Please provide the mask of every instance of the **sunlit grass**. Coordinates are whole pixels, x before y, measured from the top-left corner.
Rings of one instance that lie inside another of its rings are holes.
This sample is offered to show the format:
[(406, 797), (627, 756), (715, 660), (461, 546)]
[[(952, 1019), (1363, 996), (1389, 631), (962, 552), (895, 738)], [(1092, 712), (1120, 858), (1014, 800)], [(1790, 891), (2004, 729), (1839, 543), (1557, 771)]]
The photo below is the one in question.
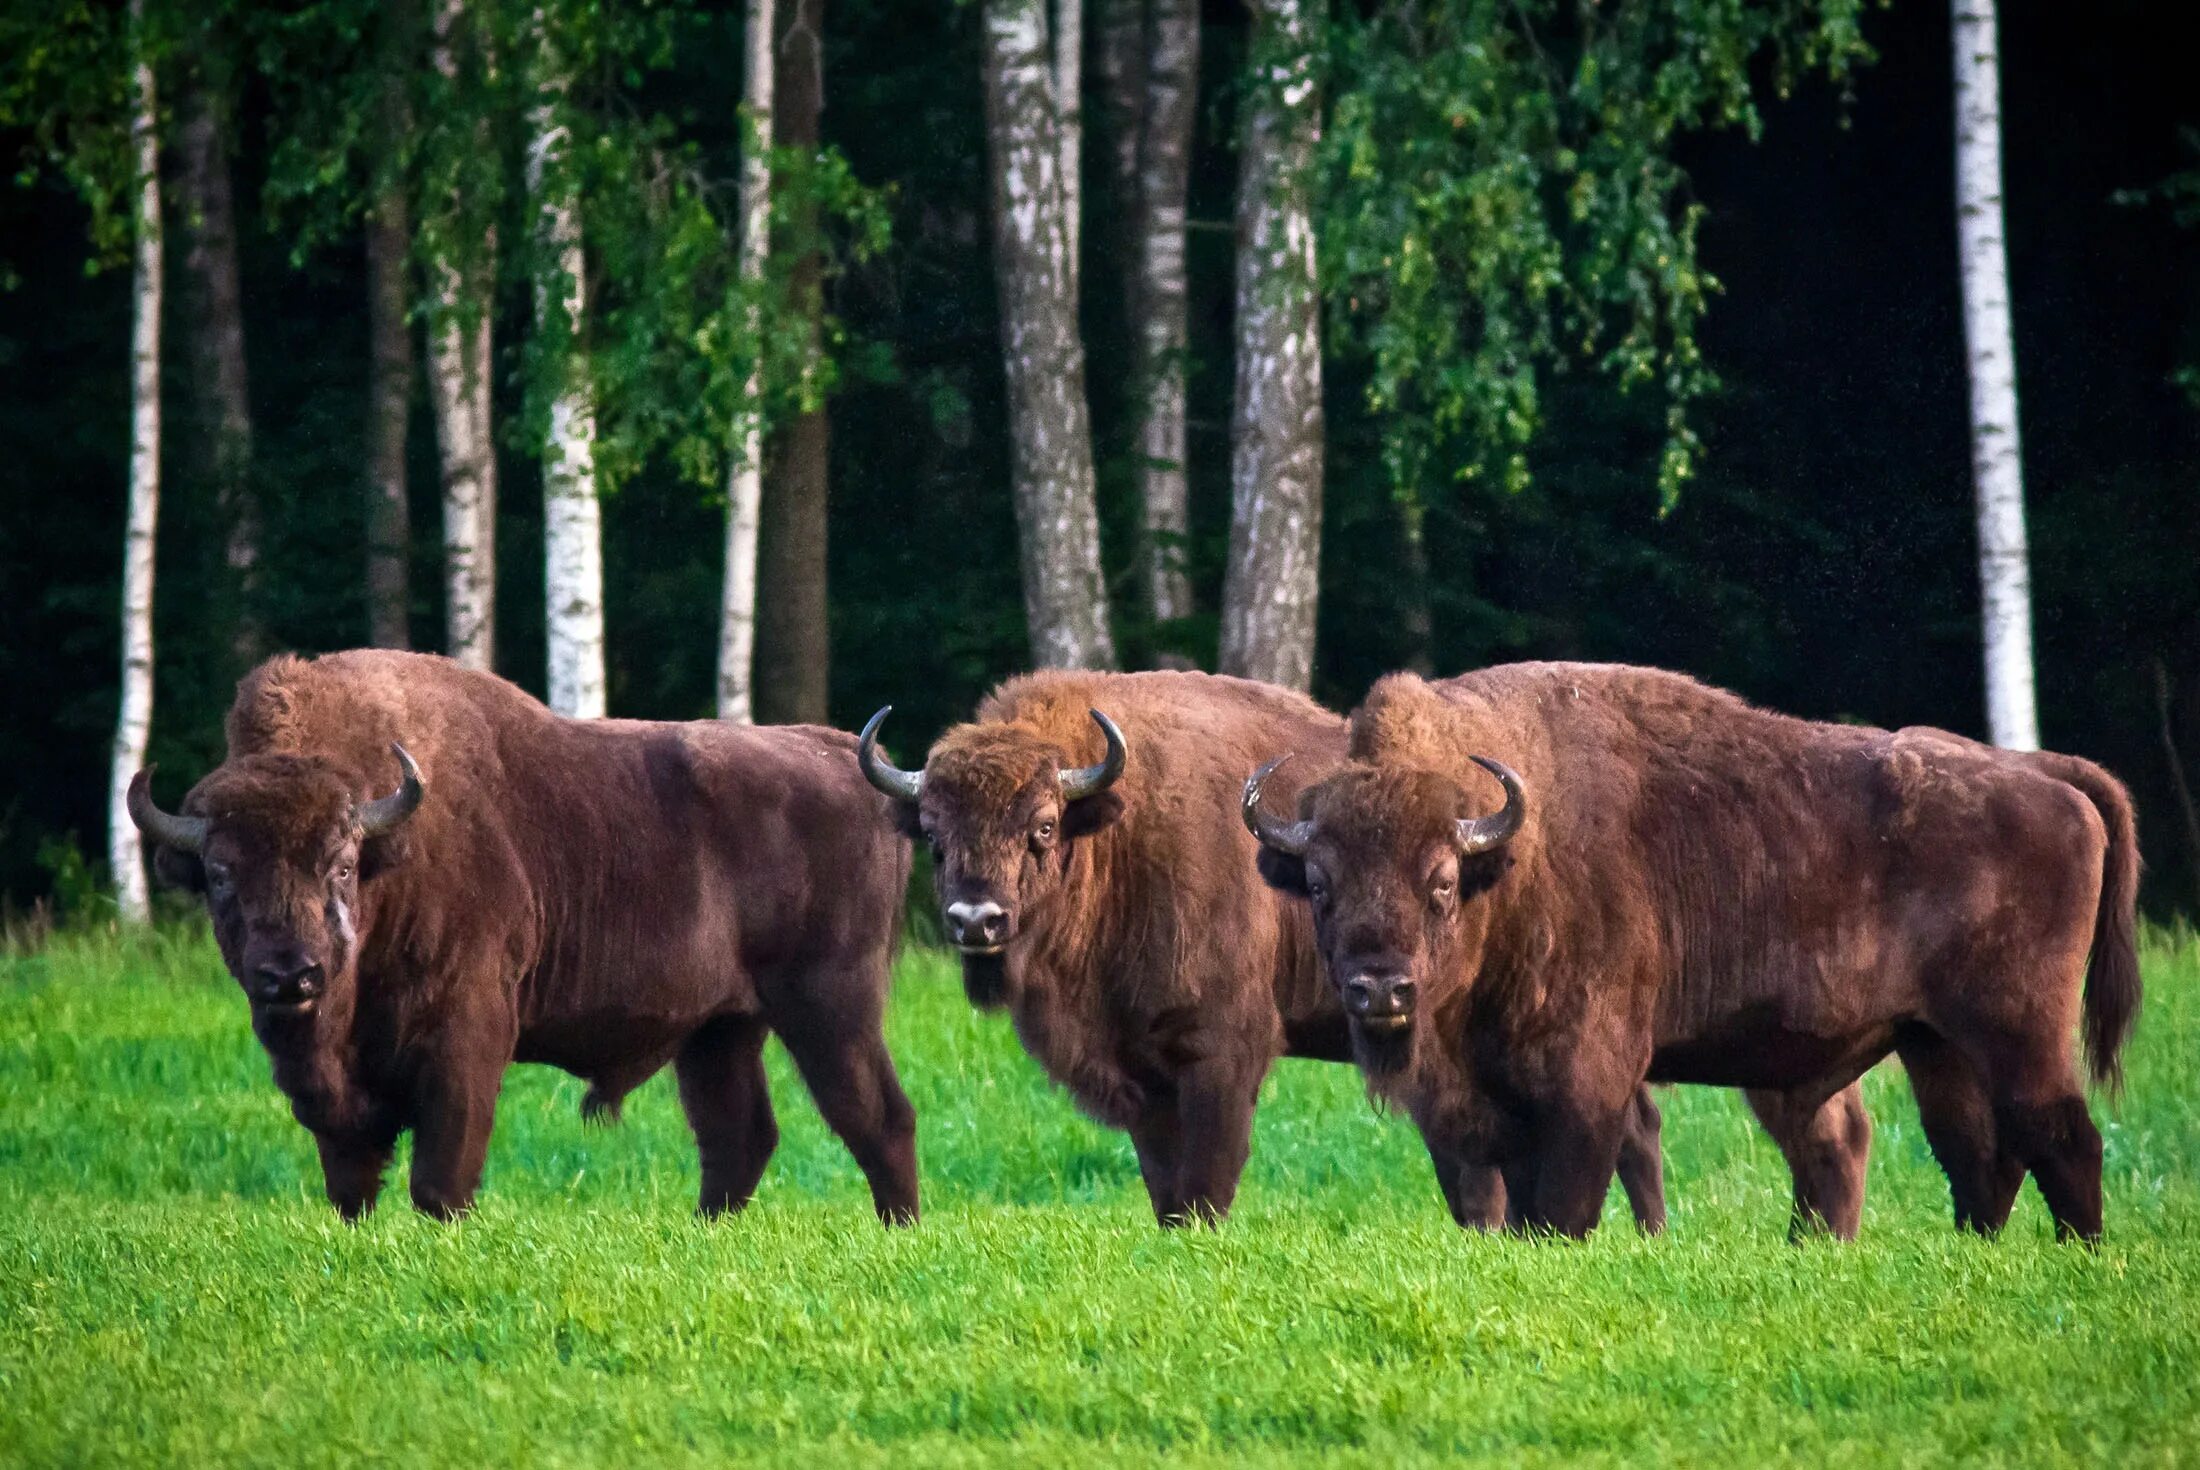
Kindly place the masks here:
[(1237, 1215), (1217, 1234), (1154, 1231), (1126, 1141), (1079, 1119), (1017, 1048), (1004, 1021), (972, 1014), (941, 959), (915, 952), (903, 963), (889, 1037), (919, 1113), (925, 1223), (893, 1234), (873, 1223), (862, 1181), (776, 1053), (772, 1081), (785, 1137), (752, 1210), (714, 1226), (693, 1219), (693, 1150), (663, 1078), (635, 1095), (618, 1130), (583, 1129), (577, 1082), (537, 1068), (516, 1070), (505, 1095), (480, 1212), (454, 1228), (412, 1216), (398, 1187), (362, 1228), (341, 1227), (322, 1203), (311, 1147), (271, 1085), (238, 996), (201, 931), (184, 928), (126, 937), (70, 936), (0, 961), (0, 1462), (701, 1462), (737, 1458), (798, 1464), (1280, 1459), (1322, 1450), (1365, 1465), (1462, 1456), (1497, 1463), (1603, 1459), (1725, 1464), (2100, 1459), (2170, 1462), (2191, 1454), (2200, 1410), (2200, 955), (2190, 937), (2149, 939), (2147, 1002), (2121, 1108), (2098, 1108), (2108, 1139), (2109, 1242), (2097, 1253), (2055, 1247), (2033, 1191), (2000, 1243), (1958, 1239), (1898, 1069), (1870, 1079), (1878, 1139), (1862, 1243), (1785, 1245), (1785, 1170), (1731, 1095), (1691, 1089), (1666, 1099), (1671, 1233), (1643, 1242), (1615, 1200), (1604, 1230), (1582, 1247), (1472, 1238), (1450, 1227), (1411, 1128), (1370, 1108), (1349, 1069), (1287, 1062), (1270, 1085)]

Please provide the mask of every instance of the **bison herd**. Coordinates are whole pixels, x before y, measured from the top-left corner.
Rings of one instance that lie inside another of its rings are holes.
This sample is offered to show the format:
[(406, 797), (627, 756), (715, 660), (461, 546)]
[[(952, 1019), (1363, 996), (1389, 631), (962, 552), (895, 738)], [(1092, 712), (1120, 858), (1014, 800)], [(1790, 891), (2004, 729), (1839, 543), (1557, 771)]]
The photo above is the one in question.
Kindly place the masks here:
[(596, 1116), (670, 1062), (700, 1157), (703, 1211), (745, 1205), (778, 1141), (761, 1048), (776, 1033), (891, 1224), (918, 1217), (915, 1122), (881, 1033), (914, 838), (930, 845), (939, 911), (974, 1004), (1007, 1010), (1023, 1046), (1092, 1118), (1128, 1132), (1158, 1221), (1216, 1222), (1235, 1197), (1261, 1083), (1278, 1056), (1347, 1061), (1419, 1126), (1450, 1214), (1462, 1225), (1579, 1235), (1593, 1228), (1616, 1173), (1643, 1230), (1665, 1222), (1656, 1082), (1741, 1087), (1794, 1174), (1794, 1230), (1856, 1233), (1870, 1134), (1856, 1079), (1891, 1051), (1901, 1057), (1962, 1228), (1997, 1231), (2029, 1172), (2064, 1237), (2101, 1232), (2101, 1149), (2076, 1062), (2111, 1087), (2141, 998), (2133, 916), (2139, 863), (2129, 798), (2114, 777), (2083, 759), (1999, 750), (1938, 731), (1804, 723), (1655, 669), (1563, 663), (1505, 665), (1446, 680), (1386, 677), (1348, 719), (1283, 689), (1204, 673), (1037, 673), (1008, 681), (907, 770), (879, 748), (882, 709), (859, 738), (825, 728), (562, 719), (504, 680), (432, 656), (369, 650), (270, 661), (245, 678), (227, 720), (228, 758), (166, 812), (140, 772), (128, 801), (164, 879), (199, 892), (292, 1112), (317, 1141), (329, 1199), (347, 1219), (372, 1208), (400, 1132), (413, 1130), (412, 1202), (442, 1218), (472, 1204), (506, 1067), (544, 1061), (583, 1078)]

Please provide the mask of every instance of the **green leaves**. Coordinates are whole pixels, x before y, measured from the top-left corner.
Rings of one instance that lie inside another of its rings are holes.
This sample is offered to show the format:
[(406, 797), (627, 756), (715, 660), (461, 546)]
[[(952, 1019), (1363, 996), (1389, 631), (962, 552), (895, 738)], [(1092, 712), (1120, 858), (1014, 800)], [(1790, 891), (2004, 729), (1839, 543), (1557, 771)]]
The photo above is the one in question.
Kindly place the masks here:
[(1758, 131), (1753, 77), (1762, 73), (1782, 92), (1803, 69), (1839, 77), (1870, 56), (1860, 34), (1858, 0), (1686, 0), (1657, 5), (1555, 0), (1440, 0), (1344, 20), (1333, 35), (1333, 118), (1324, 146), (1320, 239), (1334, 350), (1368, 358), (1367, 406), (1382, 419), (1385, 462), (1397, 493), (1422, 497), (1446, 482), (1491, 480), (1513, 491), (1528, 484), (1527, 450), (1539, 427), (1542, 378), (1580, 363), (1666, 399), (1666, 435), (1657, 478), (1661, 505), (1673, 505), (1700, 452), (1687, 409), (1716, 382), (1696, 346), (1696, 331), (1716, 284), (1697, 260), (1700, 211), (1671, 152), (1680, 133), (1713, 126)]

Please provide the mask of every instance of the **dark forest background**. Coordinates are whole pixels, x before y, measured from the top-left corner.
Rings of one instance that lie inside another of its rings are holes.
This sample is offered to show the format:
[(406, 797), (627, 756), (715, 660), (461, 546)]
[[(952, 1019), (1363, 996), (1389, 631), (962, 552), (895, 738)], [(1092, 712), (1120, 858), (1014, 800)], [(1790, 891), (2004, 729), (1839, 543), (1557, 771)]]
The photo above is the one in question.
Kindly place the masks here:
[[(1765, 107), (1762, 140), (1715, 132), (1680, 147), (1704, 220), (1702, 261), (1723, 284), (1699, 336), (1722, 387), (1696, 410), (1704, 463), (1669, 514), (1660, 515), (1661, 407), (1589, 372), (1551, 380), (1527, 490), (1449, 485), (1428, 498), (1430, 660), (1440, 673), (1531, 656), (1637, 661), (1685, 670), (1797, 715), (1983, 732), (1977, 578), (1953, 203), (1949, 34), (1944, 6), (1901, 0), (1864, 20), (1877, 59), (1839, 87), (1814, 77)], [(2104, 0), (2088, 7), (2012, 3), (2001, 17), (2007, 205), (2044, 743), (2105, 762), (2135, 789), (2156, 912), (2200, 904), (2200, 865), (2186, 845), (2172, 762), (2200, 762), (2200, 417), (2175, 375), (2200, 359), (2200, 243), (2150, 191), (2196, 164), (2195, 20), (2185, 5)], [(832, 307), (857, 341), (831, 409), (831, 711), (847, 727), (893, 701), (899, 747), (913, 750), (1026, 660), (987, 211), (976, 9), (970, 6), (831, 0), (823, 130), (866, 184), (890, 188), (891, 245), (831, 282)], [(116, 625), (129, 414), (129, 272), (88, 273), (84, 207), (55, 181), (0, 191), (0, 536), (0, 887), (13, 906), (83, 885), (80, 853), (99, 851), (117, 680)], [(258, 482), (268, 513), (262, 612), (275, 645), (313, 652), (366, 641), (360, 483), (367, 367), (363, 256), (354, 244), (294, 255), (261, 208), (267, 100), (246, 89), (238, 165)], [(723, 509), (687, 480), (651, 465), (620, 486), (604, 507), (610, 710), (621, 716), (694, 719), (711, 712)], [(1340, 708), (1406, 660), (1411, 584), (1373, 422), (1348, 359), (1328, 372), (1328, 478), (1315, 694)], [(1246, 27), (1237, 5), (1209, 4), (1192, 194), (1190, 402), (1194, 585), (1211, 624), (1229, 517), (1230, 233), (1234, 162), (1227, 112)], [(154, 760), (193, 775), (220, 756), (220, 718), (233, 684), (219, 516), (193, 483), (188, 421), (175, 415), (160, 531)], [(1157, 643), (1136, 621), (1124, 324), (1107, 292), (1089, 291), (1085, 312), (1106, 558), (1126, 662), (1150, 660)], [(533, 458), (507, 451), (500, 525), (499, 668), (537, 693), (543, 685), (540, 478)], [(437, 648), (441, 625), (436, 458), (424, 401), (413, 415), (414, 646)], [(722, 52), (681, 56), (686, 85), (737, 95), (739, 16), (728, 13)], [(1084, 237), (1088, 280), (1110, 270), (1111, 238), (1097, 207)], [(183, 403), (188, 354), (170, 353), (171, 404)]]

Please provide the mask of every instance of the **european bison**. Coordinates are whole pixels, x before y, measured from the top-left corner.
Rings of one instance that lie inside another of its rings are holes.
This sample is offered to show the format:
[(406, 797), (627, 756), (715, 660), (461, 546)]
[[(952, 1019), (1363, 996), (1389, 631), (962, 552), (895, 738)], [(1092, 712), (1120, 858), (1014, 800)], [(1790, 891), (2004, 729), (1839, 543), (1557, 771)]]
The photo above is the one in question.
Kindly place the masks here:
[[(945, 928), (962, 955), (967, 994), (980, 1007), (1008, 1006), (1025, 1047), (1095, 1120), (1130, 1131), (1156, 1216), (1166, 1226), (1226, 1215), (1245, 1161), (1259, 1083), (1279, 1055), (1349, 1059), (1343, 1012), (1321, 981), (1304, 908), (1268, 891), (1252, 873), (1253, 844), (1231, 815), (1246, 760), (1282, 741), (1305, 752), (1308, 775), (1344, 756), (1345, 722), (1302, 696), (1256, 682), (1182, 671), (1129, 674), (1038, 673), (1009, 681), (934, 746), (921, 773), (896, 770), (875, 748), (884, 709), (865, 728), (859, 754), (866, 775), (897, 802), (904, 828), (930, 841)], [(1646, 1092), (1634, 1114), (1624, 1180), (1638, 1215), (1653, 1230), (1663, 1219), (1656, 1112)], [(1439, 1165), (1446, 1193), (1464, 1223), (1499, 1224), (1506, 1209), (1496, 1173)]]
[(296, 1117), (317, 1139), (329, 1198), (347, 1219), (372, 1208), (398, 1133), (413, 1128), (412, 1202), (438, 1218), (462, 1213), (475, 1198), (503, 1074), (514, 1061), (552, 1063), (591, 1082), (586, 1109), (601, 1116), (670, 1060), (701, 1157), (703, 1211), (737, 1209), (748, 1201), (778, 1139), (760, 1053), (768, 1031), (781, 1036), (825, 1116), (864, 1169), (881, 1219), (911, 1222), (919, 1212), (913, 1116), (881, 1037), (881, 1018), (910, 856), (850, 763), (854, 739), (835, 730), (560, 719), (508, 682), (429, 655), (360, 650), (315, 659), (276, 657), (245, 678), (227, 720), (228, 759), (193, 787), (176, 815), (153, 806), (143, 772), (129, 790), (131, 817), (155, 843), (163, 875), (204, 892), (217, 938)]
[[(2104, 770), (2068, 756), (2006, 753), (1932, 729), (1880, 730), (1786, 719), (1678, 675), (1630, 667), (1540, 663), (1500, 667), (1432, 684), (1404, 674), (1380, 682), (1352, 718), (1351, 761), (1302, 794), (1295, 822), (1261, 807), (1259, 774), (1245, 788), (1245, 818), (1262, 840), (1261, 872), (1276, 887), (1309, 896), (1326, 969), (1347, 999), (1356, 1053), (1378, 1090), (1406, 1106), (1435, 1146), (1500, 1167), (1530, 1226), (1578, 1235), (1594, 1226), (1634, 1091), (1646, 1078), (1782, 1090), (1791, 1117), (1816, 1109), (1891, 1050), (1904, 1059), (1931, 1145), (1949, 1176), (1958, 1225), (1989, 1233), (2005, 1222), (2025, 1170), (2037, 1179), (2060, 1233), (2094, 1239), (2101, 1229), (2101, 1148), (2071, 1055), (2081, 1015), (2092, 1076), (2111, 1082), (2141, 998), (2133, 934), (2138, 853), (2127, 794)], [(1505, 800), (1487, 811), (1493, 777)]]

